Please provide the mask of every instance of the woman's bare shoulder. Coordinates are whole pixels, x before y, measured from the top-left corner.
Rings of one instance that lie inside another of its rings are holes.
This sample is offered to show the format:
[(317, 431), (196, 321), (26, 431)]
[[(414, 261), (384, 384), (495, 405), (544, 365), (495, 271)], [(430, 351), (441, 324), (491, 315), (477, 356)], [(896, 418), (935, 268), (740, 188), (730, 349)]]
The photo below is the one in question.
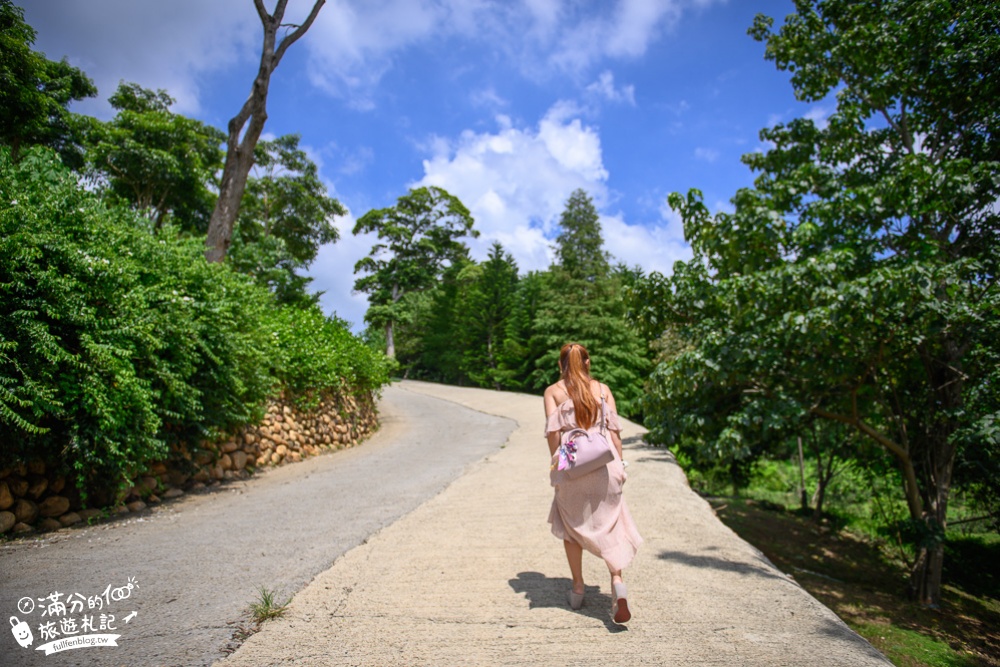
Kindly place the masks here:
[(547, 387), (544, 392), (544, 396), (546, 399), (550, 399), (557, 405), (562, 403), (569, 399), (569, 395), (560, 381)]

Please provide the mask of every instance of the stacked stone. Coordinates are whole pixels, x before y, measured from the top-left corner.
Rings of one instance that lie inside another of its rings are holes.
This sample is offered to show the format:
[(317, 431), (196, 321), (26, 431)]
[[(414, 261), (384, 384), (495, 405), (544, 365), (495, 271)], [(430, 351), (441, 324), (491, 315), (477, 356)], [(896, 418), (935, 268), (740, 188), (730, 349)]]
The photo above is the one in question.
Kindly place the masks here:
[(40, 461), (28, 463), (0, 470), (0, 534), (9, 532), (22, 533), (37, 529), (52, 530), (78, 523), (101, 512), (97, 510), (79, 510), (79, 500), (64, 476), (48, 474), (44, 463)]
[(323, 399), (316, 408), (307, 412), (300, 411), (291, 403), (281, 400), (271, 403), (261, 424), (245, 428), (234, 436), (219, 443), (203, 443), (201, 451), (193, 458), (199, 469), (191, 478), (196, 484), (244, 477), (259, 468), (297, 462), (325, 451), (353, 446), (367, 437), (377, 426), (377, 417), (371, 400), (360, 401), (353, 397), (330, 396)]
[[(261, 424), (244, 428), (236, 434), (219, 442), (203, 442), (195, 447), (185, 444), (174, 446), (169, 460), (155, 463), (135, 479), (124, 497), (124, 503), (108, 509), (113, 513), (138, 512), (153, 504), (230, 479), (244, 479), (260, 468), (297, 462), (320, 453), (356, 445), (372, 433), (378, 425), (373, 397), (362, 397), (330, 395), (323, 398), (317, 407), (308, 411), (299, 410), (292, 403), (282, 399), (272, 402)], [(44, 462), (35, 462), (0, 470), (0, 534), (52, 530), (76, 524), (105, 513), (98, 508), (81, 509), (81, 500), (64, 477), (47, 473)]]

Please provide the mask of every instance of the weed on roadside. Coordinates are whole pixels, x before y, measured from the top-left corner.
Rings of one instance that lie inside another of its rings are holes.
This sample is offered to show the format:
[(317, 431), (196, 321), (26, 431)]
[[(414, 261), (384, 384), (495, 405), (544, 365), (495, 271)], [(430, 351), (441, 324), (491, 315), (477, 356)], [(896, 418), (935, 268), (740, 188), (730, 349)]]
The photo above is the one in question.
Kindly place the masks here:
[(276, 600), (277, 591), (269, 589), (262, 585), (258, 587), (258, 599), (250, 605), (250, 611), (254, 620), (259, 624), (271, 619), (281, 617), (285, 612), (289, 603), (291, 602), (291, 597), (287, 598), (284, 603), (278, 604)]
[(245, 616), (238, 620), (229, 622), (228, 625), (232, 626), (233, 630), (230, 640), (221, 650), (228, 655), (234, 653), (248, 638), (260, 631), (262, 624), (268, 620), (281, 617), (287, 610), (288, 605), (291, 601), (291, 596), (279, 605), (277, 601), (277, 590), (272, 590), (262, 585), (257, 588), (257, 599), (248, 605), (244, 612)]

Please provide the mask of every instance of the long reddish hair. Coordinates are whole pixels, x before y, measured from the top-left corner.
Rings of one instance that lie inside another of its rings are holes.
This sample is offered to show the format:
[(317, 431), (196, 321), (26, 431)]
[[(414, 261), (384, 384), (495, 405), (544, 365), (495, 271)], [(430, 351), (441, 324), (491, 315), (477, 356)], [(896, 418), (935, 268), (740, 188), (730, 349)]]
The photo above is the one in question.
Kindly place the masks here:
[(597, 420), (599, 405), (592, 393), (590, 387), (589, 354), (585, 347), (576, 343), (568, 343), (562, 347), (559, 360), (562, 379), (566, 387), (567, 392), (573, 402), (576, 420), (579, 427), (585, 429), (591, 428)]

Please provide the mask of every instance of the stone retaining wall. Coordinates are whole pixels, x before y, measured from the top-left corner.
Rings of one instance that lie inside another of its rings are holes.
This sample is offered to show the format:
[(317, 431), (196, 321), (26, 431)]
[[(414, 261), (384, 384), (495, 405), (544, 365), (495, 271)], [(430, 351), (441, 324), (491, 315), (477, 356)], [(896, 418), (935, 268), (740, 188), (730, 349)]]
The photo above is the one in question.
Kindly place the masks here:
[(79, 493), (67, 479), (48, 470), (44, 462), (36, 461), (0, 470), (0, 536), (52, 530), (77, 524), (107, 514), (139, 512), (154, 504), (233, 479), (245, 479), (255, 471), (265, 467), (297, 462), (325, 451), (340, 449), (358, 444), (378, 427), (373, 397), (329, 396), (315, 409), (304, 413), (282, 399), (272, 402), (261, 424), (245, 428), (227, 440), (174, 447), (170, 459), (153, 464), (136, 478), (120, 503), (101, 508), (84, 507)]

